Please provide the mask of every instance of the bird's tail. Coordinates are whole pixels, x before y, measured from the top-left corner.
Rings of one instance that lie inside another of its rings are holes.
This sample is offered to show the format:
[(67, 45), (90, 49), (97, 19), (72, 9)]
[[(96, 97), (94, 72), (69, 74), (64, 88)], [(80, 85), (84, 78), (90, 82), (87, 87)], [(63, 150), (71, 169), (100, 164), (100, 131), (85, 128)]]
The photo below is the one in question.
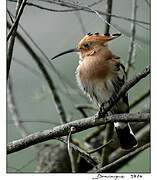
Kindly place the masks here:
[(129, 123), (120, 123), (116, 122), (118, 123), (114, 123), (116, 130), (117, 134), (120, 144), (121, 148), (125, 150), (129, 150), (137, 146), (137, 141), (135, 136), (133, 132), (132, 131), (131, 127), (130, 127)]

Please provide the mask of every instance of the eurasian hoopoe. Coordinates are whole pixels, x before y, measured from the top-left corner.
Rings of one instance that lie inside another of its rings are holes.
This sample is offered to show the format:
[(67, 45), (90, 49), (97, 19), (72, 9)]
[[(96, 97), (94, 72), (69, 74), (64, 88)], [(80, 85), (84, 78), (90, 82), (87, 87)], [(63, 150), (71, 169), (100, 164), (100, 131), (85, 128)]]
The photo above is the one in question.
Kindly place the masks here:
[[(51, 59), (53, 59), (67, 53), (74, 52), (79, 52), (79, 57), (80, 59), (79, 64), (76, 70), (76, 78), (79, 86), (82, 90), (90, 99), (93, 103), (94, 102), (99, 108), (103, 102), (108, 102), (113, 95), (118, 93), (121, 88), (125, 82), (126, 79), (125, 68), (120, 62), (119, 57), (113, 54), (111, 50), (108, 47), (108, 42), (120, 36), (122, 34), (101, 34), (97, 33), (93, 34), (89, 33), (84, 36), (78, 44), (77, 48), (69, 50), (59, 54)], [(131, 149), (137, 145), (137, 142), (129, 124), (130, 123), (121, 123), (118, 122), (114, 123), (120, 144), (122, 149), (128, 150)], [(129, 112), (128, 97), (126, 93), (118, 102), (118, 103), (111, 108), (110, 112), (115, 114), (118, 113), (125, 113)]]

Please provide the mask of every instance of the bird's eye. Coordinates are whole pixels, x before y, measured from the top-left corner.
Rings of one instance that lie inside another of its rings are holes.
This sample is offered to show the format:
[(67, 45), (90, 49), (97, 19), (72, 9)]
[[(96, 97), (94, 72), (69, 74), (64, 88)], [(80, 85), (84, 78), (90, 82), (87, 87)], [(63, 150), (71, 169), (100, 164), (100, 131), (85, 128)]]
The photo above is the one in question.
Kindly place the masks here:
[(89, 44), (84, 44), (85, 49), (86, 48), (89, 48), (90, 47)]

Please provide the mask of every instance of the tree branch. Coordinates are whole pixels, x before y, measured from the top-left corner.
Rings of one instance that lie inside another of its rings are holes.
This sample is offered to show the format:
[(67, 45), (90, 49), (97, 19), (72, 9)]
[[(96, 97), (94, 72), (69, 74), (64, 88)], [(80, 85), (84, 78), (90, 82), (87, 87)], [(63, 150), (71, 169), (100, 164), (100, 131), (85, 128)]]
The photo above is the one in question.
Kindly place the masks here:
[(128, 81), (126, 81), (126, 82), (122, 87), (118, 94), (119, 95), (115, 95), (110, 98), (110, 100), (106, 103), (102, 103), (101, 108), (99, 109), (103, 109), (103, 114), (101, 114), (100, 110), (98, 116), (102, 117), (105, 114), (117, 103), (124, 94), (136, 84), (142, 79), (146, 77), (149, 73), (150, 75), (150, 68), (148, 65), (143, 71), (139, 73), (132, 79)]
[(10, 78), (8, 83), (7, 90), (7, 100), (8, 108), (10, 112), (11, 116), (15, 126), (17, 127), (20, 132), (21, 136), (24, 137), (28, 135), (28, 133), (26, 129), (22, 123), (22, 120), (19, 113), (18, 109), (17, 109), (15, 100), (14, 95), (12, 84), (12, 79)]
[[(107, 5), (106, 10), (107, 14), (112, 14), (112, 0), (107, 0)], [(109, 25), (111, 21), (111, 16), (107, 15), (106, 17), (106, 21), (109, 23), (105, 25), (105, 33), (109, 33), (110, 26)]]
[(130, 45), (128, 55), (126, 70), (126, 75), (128, 76), (129, 71), (131, 66), (132, 66), (133, 61), (132, 60), (134, 55), (135, 49), (135, 41), (136, 27), (136, 23), (135, 23), (137, 11), (137, 0), (133, 0), (132, 3), (133, 4), (132, 7), (132, 17), (134, 20), (131, 25), (131, 32)]
[(102, 118), (98, 119), (94, 116), (88, 118), (77, 120), (58, 126), (54, 127), (53, 129), (37, 132), (26, 137), (9, 143), (7, 146), (7, 152), (8, 154), (19, 151), (23, 149), (27, 148), (31, 146), (54, 138), (68, 135), (70, 127), (75, 127), (75, 131), (73, 133), (81, 132), (82, 131), (96, 126), (103, 125), (108, 123), (119, 122), (140, 122), (149, 121), (150, 117), (150, 114), (148, 113), (131, 113), (129, 114), (118, 114), (107, 116), (104, 118)]
[(119, 168), (119, 165), (125, 162), (133, 157), (142, 151), (148, 148), (149, 146), (150, 148), (150, 143), (144, 145), (143, 146), (138, 148), (134, 151), (127, 154), (119, 159), (108, 165), (98, 170), (97, 173), (114, 172), (114, 168), (115, 170), (118, 166)]

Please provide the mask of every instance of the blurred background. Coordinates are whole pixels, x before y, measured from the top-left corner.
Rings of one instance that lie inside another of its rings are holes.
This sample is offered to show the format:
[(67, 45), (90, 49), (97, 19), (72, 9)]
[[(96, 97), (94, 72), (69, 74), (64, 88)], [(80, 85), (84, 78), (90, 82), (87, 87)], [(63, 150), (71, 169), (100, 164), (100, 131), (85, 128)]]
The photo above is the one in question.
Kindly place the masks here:
[[(79, 60), (77, 54), (73, 53), (60, 57), (53, 62), (51, 67), (46, 58), (48, 59), (61, 52), (75, 47), (81, 38), (88, 32), (97, 32), (104, 33), (105, 29), (105, 22), (95, 13), (84, 10), (73, 10), (74, 8), (67, 7), (60, 4), (61, 1), (33, 0), (28, 0), (28, 4), (25, 8), (20, 21), (20, 25), (18, 31), (40, 57), (47, 68), (54, 82), (57, 91), (60, 97), (68, 119), (70, 121), (82, 118), (82, 114), (76, 109), (80, 105), (89, 105), (95, 108), (82, 93), (78, 87), (75, 78), (75, 71)], [(20, 42), (16, 38), (13, 54), (10, 74), (12, 95), (18, 112), (18, 116), (21, 125), (26, 134), (28, 134), (47, 129), (51, 129), (55, 126), (60, 125), (60, 119), (55, 107), (53, 99), (47, 83), (39, 69), (30, 55)], [(143, 70), (145, 66), (150, 64), (150, 0), (137, 0), (137, 10), (136, 19), (141, 22), (136, 22), (136, 30), (133, 57), (133, 64), (129, 71), (128, 78), (129, 80), (137, 73)], [(110, 43), (110, 47), (116, 55), (120, 56), (123, 63), (127, 65), (128, 54), (130, 45), (131, 29), (133, 22), (128, 19), (132, 18), (132, 13), (133, 0), (113, 0), (112, 9), (112, 15), (111, 23), (115, 28), (110, 27), (110, 33), (115, 33), (120, 32), (124, 35)], [(36, 172), (38, 151), (35, 147), (31, 147), (24, 150), (8, 155), (7, 162), (7, 172)], [(131, 112), (135, 112), (148, 111), (150, 107), (149, 96), (150, 82), (148, 76), (129, 91), (129, 99), (130, 105), (143, 95), (146, 94), (145, 98), (139, 103), (131, 108)], [(150, 172), (150, 150), (149, 148), (136, 156), (123, 166), (116, 171), (118, 172)], [(8, 107), (8, 119), (7, 138), (8, 142), (21, 138), (21, 132), (9, 104)], [(94, 10), (105, 12), (106, 8), (106, 0), (82, 0), (78, 1), (72, 0), (68, 0), (63, 2), (73, 4), (77, 7), (90, 7)], [(95, 130), (95, 127), (86, 131), (73, 135), (78, 141), (83, 143), (85, 137)], [(7, 0), (7, 8), (11, 15), (15, 16), (16, 1), (12, 0)], [(96, 110), (90, 109), (85, 111), (89, 116), (94, 114)], [(57, 140), (53, 140), (48, 143), (56, 144)], [(11, 22), (8, 14), (7, 16), (8, 21)], [(104, 19), (106, 15), (101, 15)]]

